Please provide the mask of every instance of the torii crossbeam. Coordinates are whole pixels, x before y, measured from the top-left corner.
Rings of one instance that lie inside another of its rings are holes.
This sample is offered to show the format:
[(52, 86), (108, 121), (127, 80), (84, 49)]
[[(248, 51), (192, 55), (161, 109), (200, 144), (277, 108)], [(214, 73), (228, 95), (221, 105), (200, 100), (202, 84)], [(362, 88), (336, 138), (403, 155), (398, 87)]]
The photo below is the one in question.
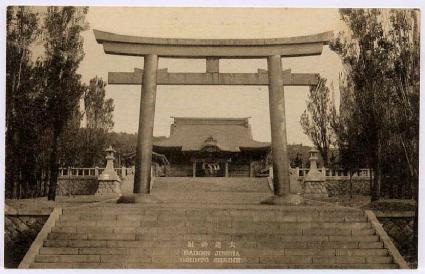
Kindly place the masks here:
[[(263, 39), (184, 39), (140, 37), (121, 35), (95, 30), (94, 31), (97, 42), (103, 45), (105, 53), (117, 55), (144, 56), (144, 70), (137, 69), (133, 72), (110, 72), (108, 76), (108, 84), (142, 85), (142, 90), (136, 158), (136, 167), (134, 183), (134, 193), (150, 193), (150, 177), (153, 137), (153, 128), (157, 85), (269, 85), (269, 99), (274, 178), (273, 182), (275, 195), (272, 199), (265, 201), (275, 204), (298, 204), (302, 201), (299, 196), (290, 193), (289, 172), (289, 164), (287, 148), (284, 91), (284, 86), (313, 86), (318, 84), (318, 74), (293, 73), (289, 70), (282, 71), (281, 57), (321, 55), (324, 44), (327, 45), (333, 34), (329, 32), (305, 36), (285, 38)], [(219, 59), (225, 58), (267, 58), (268, 70), (260, 70), (256, 73), (219, 73)], [(206, 59), (206, 73), (169, 73), (167, 69), (158, 69), (158, 57), (175, 58), (201, 58)]]
[[(258, 73), (220, 73), (216, 72), (196, 73), (168, 73), (168, 69), (159, 69), (157, 72), (157, 85), (238, 85), (261, 86), (268, 85), (269, 80), (267, 70), (258, 69)], [(135, 85), (143, 85), (143, 70), (135, 68), (133, 72), (108, 72), (108, 84)], [(313, 86), (318, 84), (319, 74), (297, 73), (291, 73), (291, 69), (289, 69), (282, 72), (284, 86)], [(207, 67), (209, 62), (207, 61)]]

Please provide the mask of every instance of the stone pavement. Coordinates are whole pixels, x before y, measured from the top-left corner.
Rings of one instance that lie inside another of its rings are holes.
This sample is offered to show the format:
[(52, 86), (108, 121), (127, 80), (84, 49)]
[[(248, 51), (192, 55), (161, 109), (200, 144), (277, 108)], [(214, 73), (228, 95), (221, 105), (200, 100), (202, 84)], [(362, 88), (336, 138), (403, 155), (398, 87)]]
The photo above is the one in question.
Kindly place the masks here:
[(357, 209), (330, 206), (326, 204), (318, 204), (312, 201), (302, 206), (281, 206), (259, 205), (259, 201), (271, 195), (266, 181), (256, 180), (230, 180), (186, 178), (162, 178), (153, 184), (152, 195), (157, 198), (148, 203), (132, 204), (119, 204), (107, 203), (79, 208), (64, 208), (29, 267), (34, 268), (398, 268), (398, 266), (364, 213)]

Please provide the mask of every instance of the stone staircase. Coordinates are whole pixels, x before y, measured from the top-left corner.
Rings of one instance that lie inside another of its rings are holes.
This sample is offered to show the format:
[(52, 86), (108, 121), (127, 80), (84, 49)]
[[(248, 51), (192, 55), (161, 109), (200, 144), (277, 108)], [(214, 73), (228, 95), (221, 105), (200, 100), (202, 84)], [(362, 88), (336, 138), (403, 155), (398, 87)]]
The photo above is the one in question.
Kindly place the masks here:
[[(260, 187), (254, 192), (244, 192), (247, 183), (230, 182), (229, 188), (233, 188), (235, 196), (222, 196), (226, 189), (210, 191), (203, 184), (198, 187), (192, 182), (185, 186), (183, 181), (181, 187), (172, 186), (166, 181), (156, 181), (153, 190), (159, 202), (136, 204), (120, 204), (108, 203), (79, 208), (64, 208), (30, 265), (31, 268), (399, 268), (392, 257), (366, 215), (360, 210), (316, 204), (292, 207), (260, 205), (254, 199), (262, 199), (265, 194), (270, 195), (266, 189)], [(196, 198), (187, 200), (186, 187), (191, 189)], [(243, 196), (243, 194), (256, 194), (257, 196)], [(203, 201), (203, 197), (207, 197), (208, 202)]]
[(258, 178), (254, 177), (250, 178), (234, 177), (189, 177), (155, 177), (152, 188), (152, 192), (164, 191), (169, 192), (189, 192), (193, 191), (202, 192), (217, 192), (230, 193), (241, 192), (248, 193), (246, 192), (265, 193), (270, 193), (270, 189), (266, 177)]

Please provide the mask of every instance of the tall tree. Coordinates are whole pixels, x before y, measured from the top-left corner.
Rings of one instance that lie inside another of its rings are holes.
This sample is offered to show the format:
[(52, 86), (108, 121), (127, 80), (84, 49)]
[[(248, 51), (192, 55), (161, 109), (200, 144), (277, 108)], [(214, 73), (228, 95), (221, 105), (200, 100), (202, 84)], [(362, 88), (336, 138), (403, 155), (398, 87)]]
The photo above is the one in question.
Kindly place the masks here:
[(412, 186), (413, 192), (417, 192), (419, 153), (419, 110), (420, 58), (418, 10), (392, 10), (390, 14), (391, 29), (388, 35), (392, 50), (390, 51), (389, 58), (392, 64), (390, 72), (390, 77), (395, 80), (394, 85), (390, 86), (393, 90), (394, 111), (392, 118), (394, 127), (393, 131), (397, 133), (396, 142), (400, 144), (401, 149), (406, 165)]
[(310, 139), (314, 145), (319, 151), (322, 157), (325, 166), (328, 167), (329, 161), (329, 151), (330, 147), (335, 141), (335, 135), (332, 127), (331, 126), (334, 105), (333, 98), (331, 98), (330, 90), (326, 85), (326, 79), (321, 78), (317, 86), (310, 88), (307, 104), (307, 108), (300, 117), (300, 123), (304, 132)]
[(85, 91), (83, 99), (84, 99), (84, 113), (86, 121), (86, 126), (83, 132), (84, 136), (83, 138), (85, 147), (83, 158), (83, 166), (95, 166), (101, 161), (103, 161), (103, 149), (105, 148), (108, 138), (108, 132), (112, 129), (114, 124), (113, 119), (114, 104), (112, 98), (106, 99), (106, 89), (105, 91), (106, 83), (100, 78), (96, 77), (91, 79), (89, 85)]
[(356, 94), (354, 104), (357, 108), (357, 112), (361, 117), (358, 122), (358, 126), (364, 136), (364, 145), (369, 152), (369, 162), (373, 163), (374, 173), (375, 174), (372, 194), (372, 200), (379, 199), (380, 195), (382, 179), (383, 150), (385, 149), (384, 143), (386, 130), (384, 121), (387, 119), (388, 95), (382, 87), (386, 84), (385, 71), (386, 61), (385, 56), (388, 44), (383, 34), (383, 30), (382, 23), (380, 19), (381, 12), (376, 9), (340, 9), (341, 19), (347, 24), (350, 30), (350, 35), (340, 35), (331, 47), (341, 56), (349, 77), (353, 84)]
[(331, 125), (334, 130), (336, 137), (336, 145), (339, 150), (339, 161), (338, 165), (344, 169), (349, 175), (349, 194), (352, 199), (352, 174), (368, 164), (361, 160), (364, 158), (364, 153), (362, 144), (363, 142), (361, 133), (358, 126), (358, 117), (360, 117), (357, 112), (357, 108), (355, 106), (355, 100), (353, 87), (351, 83), (346, 81), (345, 75), (340, 74), (340, 80), (339, 84), (340, 94), (340, 102), (339, 111), (337, 114), (335, 107), (333, 110)]
[(353, 88), (353, 112), (359, 132), (364, 150), (368, 152), (365, 156), (374, 169), (374, 181), (372, 191), (372, 201), (381, 198), (381, 190), (384, 183), (384, 178), (392, 178), (399, 181), (407, 177), (405, 171), (410, 170), (410, 182), (417, 182), (419, 119), (419, 44), (416, 11), (406, 10), (349, 9), (340, 9), (341, 19), (347, 24), (349, 32), (340, 34), (331, 46), (341, 57), (344, 64), (348, 81)]
[[(33, 83), (35, 82), (33, 76), (34, 64), (31, 60), (31, 48), (39, 33), (38, 14), (28, 7), (21, 6), (17, 7), (11, 6), (7, 8), (7, 22), (6, 29), (7, 33), (6, 52), (7, 56), (6, 61), (6, 177), (6, 194), (10, 197), (17, 198), (28, 195), (18, 189), (29, 189), (28, 185), (34, 183), (35, 158), (36, 152), (32, 149), (36, 146), (37, 128), (36, 118), (40, 112), (37, 103), (39, 103)], [(27, 184), (27, 187), (21, 187), (21, 183)]]
[(84, 167), (81, 160), (81, 156), (85, 148), (83, 145), (81, 124), (83, 115), (80, 109), (80, 105), (76, 105), (72, 113), (70, 118), (65, 126), (59, 139), (60, 139), (58, 151), (58, 162), (61, 167), (74, 167), (72, 166)]
[(50, 122), (52, 133), (52, 141), (50, 157), (50, 178), (48, 200), (55, 200), (58, 171), (58, 149), (59, 139), (66, 124), (70, 118), (84, 91), (84, 87), (80, 81), (81, 77), (77, 72), (78, 67), (84, 56), (83, 43), (81, 32), (86, 29), (85, 17), (88, 9), (80, 7), (48, 7), (44, 21), (45, 35), (44, 39), (45, 57), (43, 66), (45, 75), (44, 89), (46, 101), (46, 119)]
[(389, 34), (393, 47), (392, 53), (390, 57), (393, 64), (392, 76), (394, 85), (391, 87), (395, 89), (395, 98), (396, 113), (394, 121), (396, 136), (397, 140), (400, 145), (402, 153), (398, 154), (405, 156), (400, 160), (404, 164), (397, 163), (403, 171), (408, 171), (405, 177), (410, 184), (410, 188), (412, 195), (416, 202), (416, 206), (414, 224), (414, 236), (411, 247), (415, 252), (417, 259), (418, 253), (418, 198), (419, 168), (419, 128), (420, 66), (420, 47), (419, 10), (400, 10), (391, 10), (390, 18), (392, 29)]

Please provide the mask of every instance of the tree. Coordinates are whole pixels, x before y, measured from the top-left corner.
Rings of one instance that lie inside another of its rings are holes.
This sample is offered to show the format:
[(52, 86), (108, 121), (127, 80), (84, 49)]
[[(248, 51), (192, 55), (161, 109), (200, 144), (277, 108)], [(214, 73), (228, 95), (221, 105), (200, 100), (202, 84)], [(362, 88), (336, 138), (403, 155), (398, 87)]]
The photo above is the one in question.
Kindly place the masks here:
[(394, 122), (396, 129), (396, 138), (402, 149), (400, 154), (404, 156), (404, 161), (400, 158), (402, 164), (398, 163), (401, 168), (406, 167), (402, 170), (409, 172), (403, 177), (408, 178), (413, 198), (416, 202), (416, 206), (414, 224), (413, 242), (411, 246), (418, 257), (418, 217), (419, 213), (418, 209), (419, 157), (419, 116), (420, 80), (420, 51), (419, 10), (392, 10), (390, 18), (392, 29), (389, 33), (391, 43), (392, 41), (393, 50), (389, 56), (394, 65), (391, 76), (395, 81), (393, 87), (395, 91), (395, 100), (396, 112)]
[[(7, 8), (7, 35), (6, 52), (7, 56), (6, 63), (6, 176), (6, 193), (9, 197), (18, 198), (22, 196), (26, 196), (29, 185), (34, 184), (34, 175), (36, 166), (35, 159), (36, 152), (33, 144), (37, 144), (37, 131), (40, 125), (37, 124), (39, 114), (43, 111), (37, 96), (37, 91), (34, 87), (34, 64), (31, 60), (31, 47), (40, 34), (38, 21), (39, 15), (30, 8), (25, 6), (15, 7), (11, 6)], [(22, 186), (22, 183), (26, 184), (26, 188)]]
[[(86, 158), (87, 148), (92, 149), (92, 153), (103, 159), (102, 151), (107, 137), (104, 133), (112, 128), (113, 100), (105, 100), (104, 82), (100, 79), (93, 79), (90, 86), (82, 85), (80, 76), (76, 71), (84, 55), (82, 38), (80, 34), (86, 27), (85, 20), (87, 8), (62, 7), (46, 7), (41, 17), (29, 7), (9, 7), (7, 11), (7, 46), (6, 143), (6, 197), (18, 198), (49, 195), (49, 199), (54, 199), (59, 166), (83, 165), (82, 159)], [(98, 145), (93, 148), (89, 143), (84, 144), (81, 140), (88, 130), (80, 127), (83, 114), (80, 110), (81, 99), (86, 99), (85, 112), (89, 118), (90, 130), (94, 130), (92, 140), (87, 140)], [(33, 62), (32, 50), (40, 40), (44, 44), (45, 53)]]
[(385, 145), (384, 143), (387, 130), (385, 121), (388, 119), (388, 94), (384, 88), (388, 80), (385, 76), (387, 64), (386, 56), (389, 45), (383, 34), (383, 30), (382, 23), (380, 19), (380, 11), (376, 9), (340, 9), (341, 19), (347, 24), (350, 30), (350, 35), (340, 35), (331, 47), (341, 56), (348, 76), (356, 93), (354, 100), (354, 104), (356, 108), (356, 113), (360, 115), (357, 125), (362, 135), (363, 145), (369, 153), (368, 156), (368, 162), (372, 164), (375, 172), (372, 194), (372, 200), (377, 200), (380, 196), (382, 177), (382, 168)]
[(410, 182), (412, 185), (413, 193), (417, 193), (417, 189), (419, 161), (419, 99), (420, 91), (419, 87), (420, 81), (420, 55), (418, 17), (419, 10), (391, 10), (390, 19), (392, 27), (388, 34), (392, 49), (389, 55), (390, 62), (393, 64), (390, 71), (390, 77), (395, 80), (392, 86), (394, 95), (393, 99), (395, 108), (392, 116), (395, 128), (393, 129), (397, 134), (397, 140), (401, 145), (403, 158), (404, 157), (408, 172), (407, 176), (411, 178)]
[[(355, 108), (353, 112), (357, 117), (356, 121), (362, 146), (367, 153), (365, 157), (374, 170), (374, 181), (372, 189), (372, 201), (381, 198), (381, 191), (385, 178), (406, 178), (402, 173), (406, 170), (411, 170), (411, 181), (415, 181), (415, 167), (418, 163), (416, 155), (419, 133), (418, 129), (419, 123), (419, 50), (418, 29), (414, 30), (416, 21), (413, 10), (394, 10), (386, 11), (375, 9), (340, 9), (341, 19), (347, 24), (350, 32), (340, 34), (331, 46), (341, 57), (344, 64), (347, 78), (354, 91), (353, 100)], [(404, 155), (403, 161), (399, 155)]]
[(81, 124), (83, 115), (80, 110), (80, 106), (76, 105), (73, 110), (70, 118), (66, 124), (59, 139), (58, 152), (59, 157), (58, 158), (59, 166), (64, 167), (73, 167), (71, 166), (85, 167), (82, 165), (81, 156), (85, 148), (82, 141), (82, 137), (83, 133), (81, 128)]
[(58, 171), (58, 149), (59, 139), (63, 130), (71, 116), (80, 98), (84, 91), (84, 86), (80, 83), (81, 76), (76, 72), (80, 63), (84, 57), (83, 44), (83, 40), (80, 33), (86, 29), (85, 16), (88, 9), (80, 7), (58, 7), (48, 7), (44, 22), (45, 34), (44, 38), (45, 58), (43, 63), (44, 77), (43, 89), (46, 102), (46, 120), (50, 123), (52, 134), (52, 143), (49, 168), (50, 168), (49, 190), (48, 199), (53, 200), (55, 199)]
[(317, 86), (310, 88), (307, 104), (307, 108), (300, 117), (300, 123), (304, 132), (310, 139), (318, 150), (322, 157), (325, 167), (327, 167), (329, 163), (328, 159), (330, 146), (335, 140), (334, 132), (331, 126), (334, 104), (331, 98), (329, 89), (326, 85), (326, 79), (321, 78)]
[(361, 159), (363, 158), (364, 154), (362, 143), (361, 134), (359, 130), (357, 118), (359, 117), (354, 102), (354, 93), (353, 86), (348, 82), (346, 80), (343, 75), (340, 75), (340, 81), (339, 85), (340, 89), (340, 100), (339, 113), (336, 113), (335, 107), (333, 110), (334, 114), (332, 116), (331, 124), (336, 136), (336, 144), (339, 150), (340, 159), (338, 164), (349, 174), (349, 195), (352, 199), (352, 175), (361, 168), (363, 164)]
[(85, 148), (83, 157), (83, 166), (94, 166), (104, 159), (103, 150), (106, 146), (108, 138), (108, 132), (112, 129), (114, 124), (113, 119), (114, 104), (111, 98), (105, 100), (106, 90), (105, 92), (106, 83), (100, 78), (96, 77), (91, 79), (89, 85), (85, 91), (83, 98), (84, 100), (84, 113), (86, 120), (86, 125), (84, 131), (82, 131)]
[[(414, 240), (411, 247), (417, 251), (418, 219), (418, 209), (417, 205), (418, 191), (419, 145), (419, 70), (420, 57), (418, 17), (419, 11), (406, 9), (382, 10), (369, 9), (365, 10), (348, 10), (342, 9), (340, 13), (343, 20), (349, 28), (349, 33), (342, 33), (331, 46), (341, 57), (345, 65), (348, 81), (353, 87), (354, 108), (352, 112), (352, 117), (357, 117), (357, 124), (364, 149), (367, 153), (365, 157), (374, 169), (374, 181), (372, 189), (372, 201), (381, 198), (381, 187), (389, 188), (390, 197), (405, 198), (406, 188), (410, 190), (410, 197), (416, 199), (416, 215), (414, 225)], [(393, 186), (396, 181), (404, 190), (395, 194)]]

